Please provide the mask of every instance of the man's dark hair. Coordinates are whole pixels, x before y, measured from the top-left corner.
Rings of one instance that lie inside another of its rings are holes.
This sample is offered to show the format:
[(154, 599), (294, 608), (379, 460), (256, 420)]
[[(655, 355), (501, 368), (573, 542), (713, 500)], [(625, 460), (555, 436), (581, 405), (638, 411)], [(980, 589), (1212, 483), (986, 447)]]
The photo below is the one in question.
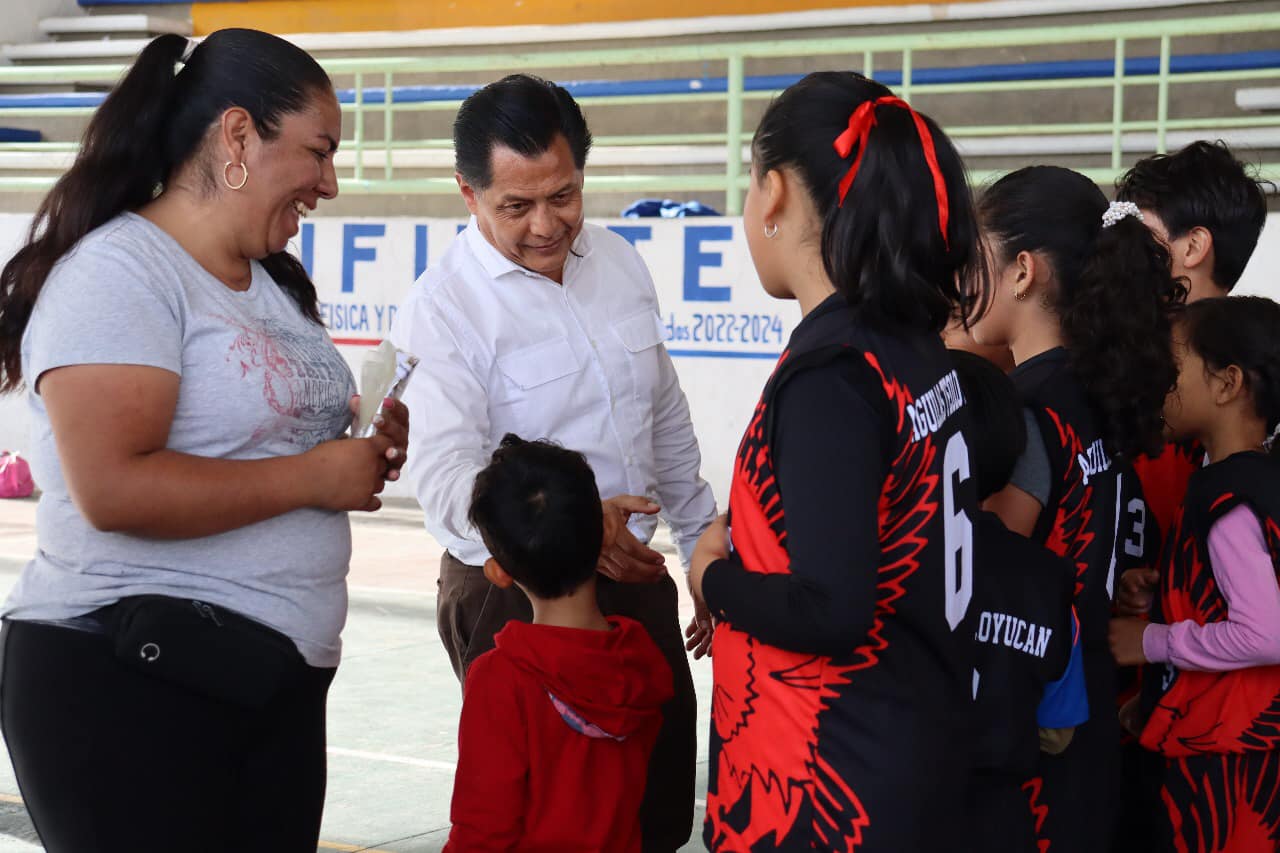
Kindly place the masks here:
[(492, 181), (492, 150), (497, 145), (502, 145), (526, 157), (536, 157), (549, 149), (557, 136), (563, 136), (568, 144), (578, 170), (584, 169), (592, 139), (579, 106), (564, 87), (532, 75), (514, 74), (481, 88), (466, 99), (459, 109), (453, 127), (456, 170), (471, 187), (484, 190)]
[(1223, 142), (1197, 141), (1173, 154), (1160, 154), (1141, 160), (1117, 181), (1117, 198), (1154, 211), (1164, 223), (1170, 240), (1180, 239), (1196, 226), (1205, 227), (1212, 236), (1214, 256), (1213, 279), (1218, 286), (1229, 292), (1235, 286), (1256, 246), (1268, 213), (1262, 184)]
[(508, 433), (492, 456), (490, 464), (476, 477), (468, 519), (479, 531), (485, 545), (504, 570), (525, 589), (537, 598), (554, 599), (573, 593), (594, 575), (602, 546), (603, 528), (601, 501), (592, 470), (583, 455), (546, 441), (527, 441)]
[(1011, 379), (993, 363), (973, 353), (954, 349), (949, 351), (963, 393), (971, 430), (964, 431), (972, 467), (971, 471), (979, 501), (984, 500), (1004, 488), (1012, 475), (1017, 461), (1024, 451), (1027, 439), (1023, 404)]

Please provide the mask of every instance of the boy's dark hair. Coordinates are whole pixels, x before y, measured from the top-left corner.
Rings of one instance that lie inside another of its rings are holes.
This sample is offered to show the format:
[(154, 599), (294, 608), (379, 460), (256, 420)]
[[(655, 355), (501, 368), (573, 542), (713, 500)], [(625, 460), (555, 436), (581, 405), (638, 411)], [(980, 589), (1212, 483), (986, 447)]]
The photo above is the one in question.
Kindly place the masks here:
[(600, 497), (592, 470), (583, 455), (545, 441), (526, 441), (513, 434), (506, 434), (485, 470), (476, 477), (468, 518), (479, 531), (485, 545), (504, 570), (532, 595), (546, 600), (569, 595), (594, 576), (603, 541), (603, 521)]
[[(1280, 304), (1259, 295), (1202, 299), (1188, 305), (1183, 316), (1183, 329), (1188, 346), (1198, 354), (1209, 371), (1220, 371), (1237, 364), (1243, 374), (1245, 387), (1252, 397), (1257, 415), (1264, 420), (1268, 434), (1272, 434), (1280, 422), (1280, 325)], [(1280, 456), (1280, 440), (1272, 442), (1270, 450), (1273, 456)]]
[[(825, 270), (835, 287), (863, 318), (877, 325), (940, 333), (960, 305), (964, 287), (972, 285), (976, 302), (985, 301), (985, 268), (964, 164), (943, 131), (928, 116), (920, 116), (936, 153), (939, 180), (944, 187), (949, 210), (946, 235), (940, 233), (939, 194), (913, 113), (889, 103), (873, 107), (875, 123), (865, 140), (865, 152), (855, 145), (846, 158), (838, 155), (833, 143), (848, 127), (852, 114), (864, 104), (892, 95), (884, 85), (853, 72), (813, 72), (788, 88), (768, 106), (752, 141), (752, 156), (758, 180), (770, 171), (789, 166), (798, 174), (821, 219), (820, 247)], [(859, 156), (859, 166), (843, 204), (839, 203), (841, 182)]]
[(1117, 198), (1155, 211), (1167, 228), (1169, 240), (1177, 240), (1197, 226), (1206, 228), (1212, 236), (1214, 256), (1213, 281), (1228, 292), (1239, 280), (1256, 246), (1267, 216), (1267, 205), (1261, 181), (1255, 177), (1242, 161), (1237, 160), (1224, 142), (1197, 141), (1172, 154), (1160, 154), (1141, 160), (1117, 181)]
[(987, 189), (978, 202), (978, 216), (991, 238), (993, 255), (1000, 264), (1009, 263), (1021, 252), (1039, 253), (1047, 258), (1053, 274), (1052, 308), (1058, 316), (1075, 375), (1100, 419), (1107, 452), (1132, 458), (1142, 453), (1156, 453), (1163, 442), (1161, 415), (1165, 398), (1178, 378), (1170, 346), (1170, 316), (1185, 300), (1185, 287), (1171, 276), (1169, 251), (1137, 218), (1127, 217), (1104, 229), (1102, 218), (1109, 206), (1106, 197), (1093, 181), (1074, 171), (1056, 166), (1030, 166), (1005, 175)]
[(563, 136), (568, 144), (578, 170), (584, 169), (592, 138), (578, 104), (562, 86), (532, 75), (514, 74), (481, 88), (466, 99), (459, 109), (453, 127), (456, 171), (474, 188), (484, 190), (492, 182), (492, 150), (497, 145), (505, 146), (526, 157), (536, 157), (549, 149), (557, 136)]
[(971, 474), (980, 502), (1007, 486), (1017, 462), (1024, 451), (1027, 439), (1023, 404), (1012, 380), (995, 365), (983, 357), (961, 350), (953, 349), (949, 352), (960, 383), (971, 428), (964, 432), (971, 463)]

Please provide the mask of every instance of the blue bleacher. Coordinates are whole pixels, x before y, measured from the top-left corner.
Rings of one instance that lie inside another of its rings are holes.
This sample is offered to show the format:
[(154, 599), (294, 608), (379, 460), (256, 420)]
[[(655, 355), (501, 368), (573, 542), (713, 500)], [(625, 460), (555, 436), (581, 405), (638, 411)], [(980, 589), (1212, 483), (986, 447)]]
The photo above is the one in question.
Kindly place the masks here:
[[(988, 64), (970, 66), (915, 69), (912, 76), (912, 85), (1070, 79), (1109, 78), (1114, 74), (1113, 60), (1102, 59), (1022, 63)], [(608, 96), (615, 97), (694, 93), (723, 93), (727, 91), (727, 80), (724, 76), (624, 81), (595, 80), (563, 82), (564, 86), (576, 97)], [(1172, 74), (1280, 68), (1280, 50), (1259, 50), (1221, 54), (1198, 54), (1173, 57), (1169, 65)], [(105, 97), (105, 93), (55, 93), (44, 94), (0, 95), (0, 108), (96, 107)], [(428, 85), (393, 87), (393, 103), (413, 103), (462, 100), (476, 90), (476, 85)], [(754, 75), (744, 80), (745, 91), (770, 91), (783, 89), (800, 79), (801, 75)], [(1155, 76), (1159, 69), (1159, 59), (1155, 57), (1134, 57), (1126, 60), (1125, 75), (1131, 77)], [(367, 104), (383, 104), (387, 93), (383, 87), (365, 87), (362, 100)], [(901, 71), (885, 69), (874, 74), (877, 80), (889, 86), (902, 85)], [(340, 103), (355, 103), (355, 89), (342, 89), (337, 92)], [(90, 0), (94, 3), (116, 3), (124, 0)]]
[(21, 143), (38, 142), (42, 140), (43, 136), (41, 132), (36, 130), (0, 127), (0, 142), (9, 143)]

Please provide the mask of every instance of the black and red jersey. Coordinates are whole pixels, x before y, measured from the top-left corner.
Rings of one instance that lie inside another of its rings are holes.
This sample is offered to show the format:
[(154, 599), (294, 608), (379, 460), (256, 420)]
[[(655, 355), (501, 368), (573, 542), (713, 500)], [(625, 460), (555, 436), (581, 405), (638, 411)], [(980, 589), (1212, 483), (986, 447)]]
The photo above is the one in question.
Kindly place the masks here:
[[(965, 791), (972, 839), (967, 848), (975, 853), (1035, 853), (1035, 825), (1020, 787), (1035, 773), (1040, 750), (1038, 713), (1048, 685), (1063, 677), (1072, 653), (1075, 630), (1072, 602), (1075, 576), (1074, 567), (1042, 546), (1006, 528), (996, 515), (980, 511), (974, 518), (975, 576), (973, 597), (975, 656), (972, 748), (973, 770)], [(1065, 725), (1074, 725), (1081, 720), (1075, 717)]]
[[(1165, 756), (1166, 764), (1157, 799), (1162, 807), (1154, 833), (1154, 849), (1198, 853), (1248, 853), (1280, 849), (1280, 666), (1253, 667), (1225, 672), (1181, 671), (1169, 664), (1149, 664), (1143, 670), (1144, 711), (1149, 714), (1141, 739), (1142, 745)], [(1227, 604), (1217, 585), (1208, 545), (1209, 533), (1216, 521), (1238, 506), (1247, 505), (1258, 518), (1274, 566), (1280, 568), (1280, 464), (1262, 453), (1240, 453), (1192, 472), (1182, 507), (1176, 515), (1162, 559), (1161, 586), (1152, 611), (1152, 621), (1171, 623), (1190, 620), (1202, 625), (1227, 619)]]
[(943, 849), (954, 843), (967, 760), (961, 744), (971, 703), (973, 551), (971, 518), (975, 503), (963, 433), (963, 397), (949, 358), (937, 335), (886, 332), (863, 324), (838, 294), (813, 310), (798, 326), (765, 389), (737, 453), (730, 500), (732, 556), (709, 567), (704, 579), (705, 600), (719, 619), (713, 646), (714, 685), (705, 838), (710, 850), (793, 850), (890, 851)]
[[(1258, 516), (1273, 563), (1280, 569), (1280, 464), (1263, 453), (1239, 453), (1194, 472), (1164, 554), (1159, 593), (1152, 619), (1169, 624), (1189, 620), (1201, 625), (1227, 619), (1228, 606), (1218, 587), (1208, 547), (1209, 532), (1218, 519), (1237, 506), (1246, 505)], [(1144, 673), (1144, 692), (1159, 694), (1141, 736), (1142, 745), (1170, 757), (1280, 749), (1280, 666), (1252, 667), (1225, 672), (1179, 671), (1170, 664), (1148, 666)]]
[(1071, 368), (1067, 351), (1058, 347), (1027, 360), (1010, 375), (1038, 424), (1051, 469), (1051, 492), (1031, 538), (1071, 562), (1075, 570), (1074, 599), (1080, 622), (1080, 633), (1091, 719), (1077, 729), (1069, 747), (1059, 755), (1041, 755), (1037, 774), (1026, 784), (1042, 852), (1059, 853), (1105, 850), (1110, 839), (1118, 790), (1120, 728), (1115, 712), (1116, 670), (1107, 639), (1118, 556), (1118, 536), (1134, 496), (1141, 496), (1136, 477), (1116, 462), (1105, 445), (1100, 419)]
[(1022, 783), (1035, 772), (1039, 750), (1037, 711), (1047, 686), (1063, 675), (1070, 657), (1075, 629), (1071, 604), (1075, 573), (1070, 563), (1023, 536), (1009, 531), (995, 515), (981, 511), (974, 519), (975, 565), (974, 617), (975, 661), (974, 690), (975, 705), (974, 772), (1007, 776)]
[(1140, 455), (1133, 462), (1134, 471), (1141, 483), (1146, 512), (1130, 530), (1135, 545), (1144, 545), (1154, 567), (1160, 556), (1161, 544), (1173, 528), (1176, 515), (1183, 502), (1192, 474), (1204, 465), (1205, 454), (1202, 446), (1196, 441), (1167, 442), (1157, 456)]

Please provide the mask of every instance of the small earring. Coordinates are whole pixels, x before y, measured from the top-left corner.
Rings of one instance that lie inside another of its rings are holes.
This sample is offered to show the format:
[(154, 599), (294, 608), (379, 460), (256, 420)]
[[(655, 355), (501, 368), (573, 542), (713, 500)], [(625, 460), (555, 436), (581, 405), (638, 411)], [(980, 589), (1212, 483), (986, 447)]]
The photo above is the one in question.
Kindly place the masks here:
[[(248, 172), (247, 165), (242, 163), (236, 164), (231, 161), (227, 161), (224, 165), (223, 177), (225, 186), (229, 189), (234, 190), (239, 190), (243, 188), (247, 182), (248, 176)], [(243, 170), (243, 175), (241, 181), (237, 184), (232, 184), (228, 177), (229, 171), (233, 166), (237, 166)]]
[(1027, 291), (1015, 291), (1014, 296), (1016, 301), (1024, 301), (1027, 296)]
[(777, 235), (779, 228), (775, 222), (774, 224), (764, 226), (764, 236), (768, 239), (772, 239)]

